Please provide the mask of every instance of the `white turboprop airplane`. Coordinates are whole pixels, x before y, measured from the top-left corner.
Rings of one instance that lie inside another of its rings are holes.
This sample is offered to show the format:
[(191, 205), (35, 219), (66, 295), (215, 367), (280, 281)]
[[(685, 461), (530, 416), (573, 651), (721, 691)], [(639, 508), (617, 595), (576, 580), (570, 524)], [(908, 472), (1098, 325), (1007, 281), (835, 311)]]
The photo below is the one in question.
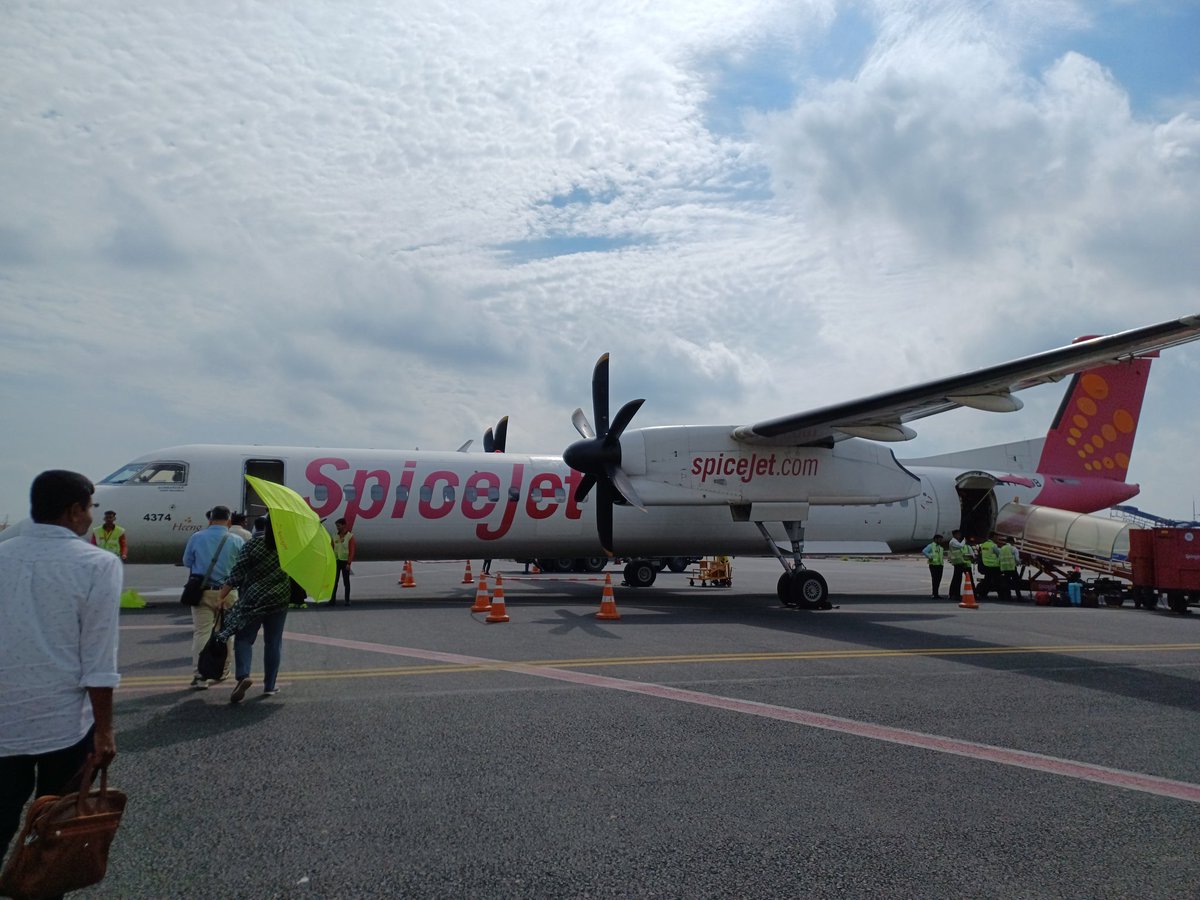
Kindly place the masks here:
[[(777, 593), (788, 606), (829, 608), (827, 582), (803, 563), (804, 539), (883, 542), (897, 552), (923, 547), (935, 533), (987, 534), (1000, 504), (1013, 500), (1090, 513), (1126, 501), (1139, 490), (1124, 480), (1150, 364), (1147, 355), (1200, 337), (1200, 316), (1191, 316), (1051, 350), (987, 368), (777, 419), (739, 426), (703, 425), (626, 429), (643, 400), (630, 401), (608, 419), (608, 354), (596, 364), (592, 386), (595, 429), (580, 409), (572, 418), (582, 438), (560, 455), (333, 449), (248, 445), (187, 445), (160, 450), (137, 458), (98, 484), (95, 504), (115, 511), (128, 532), (129, 562), (178, 562), (188, 536), (205, 525), (204, 511), (217, 504), (239, 506), (253, 514), (264, 509), (242, 474), (286, 484), (302, 495), (321, 518), (345, 517), (355, 534), (359, 559), (565, 558), (616, 555), (630, 559), (624, 574), (629, 585), (649, 587), (656, 575), (649, 558), (714, 554), (775, 555), (783, 566)], [(1013, 392), (1077, 373), (1046, 438), (901, 463), (882, 442), (914, 438), (907, 422), (959, 407), (1009, 413), (1023, 407)], [(485, 450), (503, 450), (505, 420), (485, 438)]]

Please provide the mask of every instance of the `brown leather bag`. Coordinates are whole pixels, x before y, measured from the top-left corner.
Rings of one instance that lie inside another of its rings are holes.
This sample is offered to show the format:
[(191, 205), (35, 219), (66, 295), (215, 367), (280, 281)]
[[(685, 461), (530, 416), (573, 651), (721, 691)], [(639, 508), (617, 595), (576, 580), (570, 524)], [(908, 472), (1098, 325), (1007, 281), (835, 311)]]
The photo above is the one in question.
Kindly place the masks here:
[(90, 759), (85, 767), (80, 791), (60, 796), (48, 795), (35, 799), (26, 816), (24, 825), (8, 862), (0, 876), (0, 895), (22, 900), (53, 897), (94, 884), (102, 880), (105, 874), (109, 849), (118, 828), (127, 800), (123, 792), (107, 787), (107, 768), (101, 770), (100, 789), (90, 788), (93, 772)]

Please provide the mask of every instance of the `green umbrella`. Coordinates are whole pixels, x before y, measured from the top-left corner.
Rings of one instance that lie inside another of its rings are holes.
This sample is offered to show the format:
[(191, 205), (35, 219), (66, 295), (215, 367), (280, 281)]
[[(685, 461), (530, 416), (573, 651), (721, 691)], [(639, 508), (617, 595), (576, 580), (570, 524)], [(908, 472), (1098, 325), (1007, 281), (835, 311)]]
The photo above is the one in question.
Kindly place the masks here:
[(329, 600), (334, 587), (336, 565), (329, 535), (316, 514), (299, 494), (285, 486), (249, 475), (244, 476), (267, 507), (282, 569), (304, 588), (309, 597), (319, 600)]

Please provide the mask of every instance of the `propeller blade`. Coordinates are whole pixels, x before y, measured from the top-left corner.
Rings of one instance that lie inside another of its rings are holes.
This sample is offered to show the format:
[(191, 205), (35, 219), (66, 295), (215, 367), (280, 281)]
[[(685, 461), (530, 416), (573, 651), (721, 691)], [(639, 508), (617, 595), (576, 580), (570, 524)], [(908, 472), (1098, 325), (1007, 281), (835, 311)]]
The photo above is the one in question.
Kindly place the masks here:
[(593, 487), (597, 487), (596, 520), (599, 539), (606, 552), (613, 556), (613, 507), (615, 503), (630, 504), (645, 512), (645, 505), (638, 495), (628, 475), (621, 469), (622, 453), (620, 439), (624, 431), (643, 404), (643, 399), (630, 401), (622, 406), (614, 421), (609, 418), (609, 353), (603, 353), (595, 365), (592, 382), (593, 415), (594, 429), (582, 409), (576, 409), (571, 420), (582, 439), (571, 444), (563, 451), (563, 461), (582, 476), (574, 492), (575, 502), (582, 502)]
[(644, 399), (636, 399), (628, 402), (622, 406), (610, 426), (604, 442), (606, 446), (613, 446), (618, 442), (621, 435), (636, 413), (644, 403)]
[(496, 425), (494, 441), (495, 452), (501, 453), (505, 452), (506, 444), (506, 440), (509, 418), (508, 416), (503, 416)]
[(592, 475), (584, 475), (576, 489), (574, 496), (575, 502), (580, 504), (584, 500), (591, 489), (597, 482), (597, 478)]
[(494, 452), (495, 441), (492, 428), (488, 427), (484, 433), (483, 442), (483, 448), (485, 453), (489, 453)]
[(596, 435), (582, 408), (577, 408), (572, 415), (572, 422), (578, 433), (585, 439), (593, 439)]
[(610, 555), (614, 555), (613, 542), (613, 505), (612, 489), (606, 481), (598, 481), (598, 500), (596, 508), (597, 531), (602, 546)]
[(596, 427), (596, 435), (602, 438), (607, 435), (609, 428), (609, 354), (604, 352), (597, 362), (594, 369), (592, 384), (593, 406), (593, 411)]
[(606, 472), (614, 487), (627, 502), (643, 512), (647, 511), (645, 506), (636, 492), (629, 478), (623, 470), (617, 466), (610, 465), (606, 467)]

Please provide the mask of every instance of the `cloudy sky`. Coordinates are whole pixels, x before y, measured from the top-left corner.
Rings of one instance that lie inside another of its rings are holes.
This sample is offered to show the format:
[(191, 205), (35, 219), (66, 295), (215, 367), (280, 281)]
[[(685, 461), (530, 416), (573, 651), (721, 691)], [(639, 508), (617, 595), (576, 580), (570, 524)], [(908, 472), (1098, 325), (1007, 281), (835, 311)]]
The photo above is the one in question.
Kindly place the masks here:
[[(145, 450), (193, 441), (452, 449), (509, 413), (511, 450), (556, 453), (575, 437), (569, 413), (589, 401), (590, 368), (601, 351), (612, 351), (614, 405), (633, 395), (648, 398), (634, 425), (698, 422), (739, 424), (952, 373), (1107, 332), (1200, 312), (1200, 15), (1195, 0), (1014, 0), (1010, 2), (770, 0), (288, 2), (10, 2), (0, 9), (0, 517), (26, 515), (28, 482), (43, 467), (73, 467), (99, 478)], [(1200, 343), (1170, 351), (1155, 365), (1131, 471), (1144, 509), (1189, 518), (1200, 488), (1194, 457), (1200, 429)], [(1060, 399), (1057, 386), (1025, 392), (1026, 411), (1006, 416), (960, 411), (918, 423), (919, 438), (897, 453), (916, 456), (1041, 435)]]

